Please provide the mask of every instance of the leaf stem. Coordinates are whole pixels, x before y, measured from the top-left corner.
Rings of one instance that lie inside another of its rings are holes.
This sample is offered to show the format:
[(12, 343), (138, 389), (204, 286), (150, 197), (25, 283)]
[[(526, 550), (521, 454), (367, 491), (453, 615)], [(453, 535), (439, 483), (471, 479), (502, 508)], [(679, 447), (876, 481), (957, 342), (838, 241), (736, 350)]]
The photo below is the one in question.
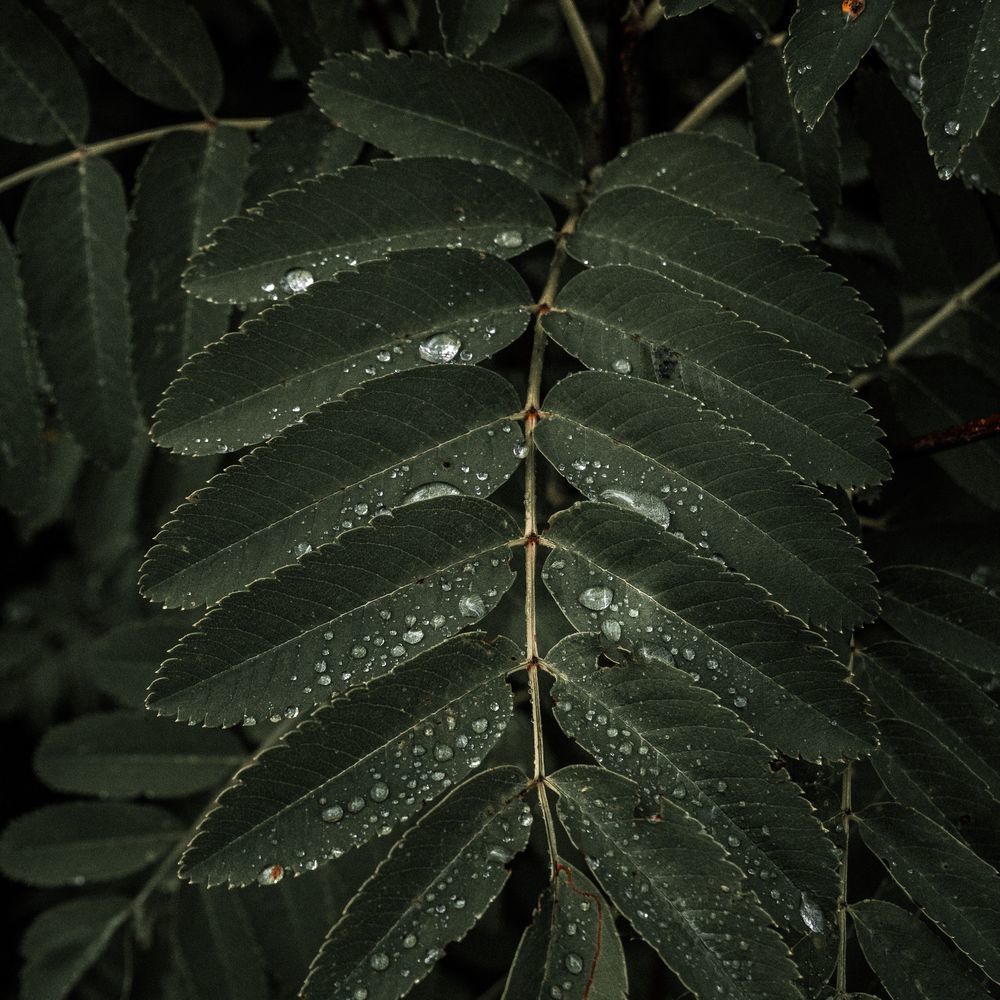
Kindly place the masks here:
[(145, 130), (85, 145), (31, 165), (0, 179), (0, 192), (8, 190), (35, 177), (43, 175), (65, 166), (75, 164), (90, 156), (102, 155), (130, 147), (154, 141), (166, 135), (179, 131), (198, 132), (208, 132), (219, 126), (225, 126), (250, 131), (263, 129), (272, 122), (272, 118), (214, 119), (180, 123)]
[(584, 22), (577, 8), (574, 0), (559, 0), (559, 7), (581, 62), (586, 78), (592, 104), (599, 104), (603, 98), (605, 85), (604, 71)]
[[(723, 103), (746, 83), (749, 63), (744, 63), (723, 80), (674, 127), (674, 132), (683, 132), (691, 130), (704, 122)], [(787, 32), (780, 32), (765, 40), (765, 45), (781, 46), (787, 38)]]
[(554, 821), (544, 780), (546, 774), (539, 674), (540, 662), (537, 635), (536, 589), (538, 539), (537, 482), (537, 449), (534, 439), (534, 431), (540, 416), (541, 387), (546, 338), (541, 319), (552, 307), (566, 258), (566, 238), (575, 228), (577, 217), (575, 213), (570, 216), (557, 236), (555, 248), (544, 287), (536, 303), (524, 412), (525, 474), (524, 500), (525, 614), (527, 669), (532, 712), (533, 782), (537, 791), (547, 839), (552, 877), (556, 875), (557, 845)]
[[(888, 351), (886, 355), (886, 363), (891, 365), (896, 363), (945, 321), (968, 305), (974, 297), (1000, 276), (1000, 261), (998, 261), (950, 298), (933, 314)], [(851, 384), (856, 390), (877, 376), (876, 368), (861, 373), (852, 380)]]

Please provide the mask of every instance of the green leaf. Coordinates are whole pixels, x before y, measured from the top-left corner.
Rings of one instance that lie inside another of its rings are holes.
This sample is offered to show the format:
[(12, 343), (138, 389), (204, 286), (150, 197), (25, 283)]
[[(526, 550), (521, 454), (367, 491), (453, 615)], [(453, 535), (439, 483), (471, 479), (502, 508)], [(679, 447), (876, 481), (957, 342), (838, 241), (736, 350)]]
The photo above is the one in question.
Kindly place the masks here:
[(597, 190), (599, 194), (625, 187), (647, 187), (673, 196), (688, 204), (707, 210), (746, 229), (790, 243), (807, 242), (818, 233), (812, 204), (795, 181), (771, 164), (764, 162), (736, 144), (713, 135), (692, 133), (669, 133), (647, 137), (634, 143), (604, 167)]
[(447, 51), (467, 59), (497, 30), (509, 4), (509, 0), (436, 0), (440, 31)]
[(355, 162), (363, 146), (362, 140), (342, 129), (336, 128), (312, 106), (279, 116), (260, 133), (250, 158), (249, 174), (246, 181), (244, 203), (250, 207), (275, 192), (293, 188), (297, 182), (321, 174), (332, 173)]
[(703, 824), (707, 832), (747, 874), (748, 883), (777, 924), (809, 932), (825, 921), (832, 921), (837, 896), (836, 853), (808, 803), (785, 773), (770, 770), (771, 752), (753, 738), (748, 728), (710, 692), (694, 685), (690, 676), (664, 662), (652, 663), (630, 658), (622, 665), (600, 666), (601, 647), (595, 637), (576, 635), (565, 638), (545, 656), (546, 664), (558, 679), (552, 694), (558, 721), (605, 768), (635, 780), (643, 809), (654, 813), (664, 798)]
[(836, 371), (872, 362), (882, 353), (877, 324), (865, 306), (839, 276), (826, 270), (820, 259), (793, 245), (783, 245), (756, 235), (672, 195), (641, 188), (612, 190), (595, 200), (581, 218), (579, 230), (568, 238), (571, 255), (588, 265), (629, 264), (655, 271), (684, 287), (717, 302), (747, 320), (781, 336), (818, 363)]
[(124, 711), (83, 715), (49, 730), (37, 748), (34, 759), (35, 770), (43, 782), (57, 791), (111, 798), (128, 798), (140, 796), (159, 798), (181, 797), (212, 788), (243, 763), (245, 756), (241, 743), (232, 733), (220, 732), (205, 733), (152, 718), (147, 714)]
[(713, 302), (649, 272), (630, 267), (614, 266), (590, 269), (574, 277), (559, 293), (555, 310), (544, 316), (544, 328), (558, 343), (590, 368), (624, 372), (655, 382), (668, 382), (729, 416), (731, 422), (784, 458), (804, 479), (839, 485), (881, 482), (890, 474), (887, 452), (877, 440), (879, 431), (865, 404), (842, 383), (826, 377), (829, 372), (787, 348), (782, 339), (742, 321)]
[(959, 168), (962, 179), (966, 186), (983, 193), (1000, 193), (1000, 111), (994, 106), (976, 139), (972, 142), (963, 155)]
[(302, 79), (306, 80), (325, 58), (336, 52), (358, 50), (365, 47), (356, 6), (351, 0), (269, 0), (268, 7), (280, 35), (285, 43)]
[[(424, 359), (451, 356), (455, 364), (474, 363), (515, 341), (527, 325), (532, 294), (512, 266), (496, 258), (465, 250), (426, 249), (394, 254), (388, 259), (361, 265), (356, 272), (343, 273), (331, 282), (319, 282), (286, 304), (267, 311), (191, 360), (169, 389), (155, 417), (153, 436), (158, 443), (185, 454), (201, 454), (238, 448), (264, 440), (300, 420), (302, 415), (371, 379), (435, 362)], [(440, 343), (444, 355), (431, 350)]]
[(138, 394), (146, 414), (152, 413), (160, 395), (189, 354), (224, 335), (228, 326), (229, 308), (197, 300), (182, 289), (179, 282), (188, 260), (216, 225), (239, 210), (250, 147), (243, 131), (219, 126), (206, 133), (179, 132), (165, 136), (151, 146), (138, 170), (128, 245), (128, 276), (135, 335), (134, 353)]
[(921, 727), (960, 756), (962, 761), (989, 789), (994, 798), (1000, 797), (1000, 711), (991, 698), (959, 669), (931, 654), (900, 642), (885, 642), (867, 648), (864, 653), (865, 673), (874, 691), (876, 700), (886, 707), (887, 713)]
[(897, 801), (915, 809), (952, 833), (960, 836), (985, 860), (996, 866), (1000, 858), (1000, 803), (990, 795), (986, 785), (959, 759), (963, 749), (959, 746), (954, 753), (926, 730), (903, 720), (888, 718), (879, 724), (880, 746), (871, 760), (882, 782)]
[(22, 940), (21, 949), (25, 962), (21, 975), (21, 1000), (60, 1000), (70, 994), (88, 970), (97, 962), (108, 947), (115, 933), (131, 914), (131, 900), (121, 896), (99, 896), (73, 899), (58, 904), (44, 911), (31, 923)]
[(508, 862), (527, 845), (531, 815), (529, 807), (520, 799), (528, 779), (515, 767), (499, 767), (463, 783), (408, 831), (350, 904), (316, 958), (301, 994), (306, 1000), (338, 994), (351, 997), (360, 991), (370, 1000), (396, 1000), (424, 977), (442, 954), (445, 945), (466, 935), (506, 883)]
[(381, 258), (389, 251), (448, 245), (514, 256), (550, 238), (554, 223), (550, 211), (538, 195), (516, 179), (490, 167), (446, 159), (381, 160), (301, 183), (293, 190), (278, 193), (252, 213), (233, 219), (213, 233), (213, 242), (194, 257), (184, 279), (188, 290), (211, 301), (242, 302), (277, 299), (360, 263)]
[(4, 230), (0, 227), (0, 355), (5, 360), (0, 368), (0, 503), (16, 512), (26, 511), (41, 493), (44, 474), (44, 454), (42, 436), (43, 421), (39, 396), (39, 375), (35, 352), (26, 323), (26, 314), (14, 251)]
[(175, 111), (200, 110), (207, 118), (217, 109), (222, 99), (223, 85), (222, 70), (208, 34), (198, 14), (185, 0), (87, 0), (86, 4), (71, 0), (46, 0), (47, 4), (60, 15), (70, 29), (111, 73), (126, 86), (140, 96)]
[(19, 0), (0, 0), (0, 23), (4, 24), (0, 38), (0, 105), (4, 110), (0, 123), (0, 134), (19, 142), (45, 145), (68, 140), (76, 146), (83, 142), (90, 121), (87, 98), (81, 79), (72, 61), (55, 39), (33, 13), (23, 7)]
[(786, 948), (752, 895), (743, 888), (743, 875), (698, 822), (667, 801), (662, 802), (657, 817), (635, 816), (636, 786), (625, 778), (594, 767), (577, 765), (561, 769), (548, 780), (559, 793), (558, 814), (577, 847), (584, 853), (602, 887), (635, 928), (696, 996), (759, 997), (765, 994), (769, 1000), (800, 998), (795, 967)]
[[(935, 432), (996, 411), (997, 385), (983, 369), (983, 365), (974, 365), (954, 356), (938, 355), (933, 357), (912, 358), (891, 368), (889, 380), (897, 417), (914, 437)], [(1000, 443), (995, 439), (986, 438), (960, 447), (933, 452), (930, 457), (966, 492), (993, 510), (1000, 509)]]
[(929, 159), (918, 119), (886, 78), (861, 73), (857, 90), (857, 122), (870, 150), (869, 169), (879, 195), (880, 213), (903, 265), (902, 279), (906, 287), (925, 295), (929, 288), (953, 289), (965, 285), (996, 260), (996, 245), (979, 200), (956, 181), (942, 184)]
[(557, 549), (545, 561), (542, 576), (563, 612), (579, 631), (603, 630), (637, 646), (640, 659), (680, 666), (734, 708), (766, 745), (810, 759), (865, 755), (873, 742), (873, 730), (859, 692), (848, 683), (844, 669), (814, 635), (793, 619), (779, 616), (760, 589), (698, 554), (695, 547), (639, 514), (606, 504), (584, 503), (555, 515), (543, 540)]
[(1000, 36), (1000, 0), (936, 0), (931, 10), (920, 74), (923, 80), (921, 95), (924, 110), (923, 125), (929, 148), (941, 176), (950, 177), (967, 147), (979, 133), (990, 109), (1000, 98), (1000, 76), (996, 75), (997, 57), (995, 47)]
[(916, 916), (891, 903), (872, 899), (851, 904), (849, 911), (865, 958), (894, 1000), (931, 1000), (948, 997), (961, 997), (965, 1000), (987, 1000), (988, 994), (980, 977)]
[(817, 123), (841, 86), (854, 71), (868, 50), (893, 6), (894, 0), (867, 0), (859, 16), (840, 15), (833, 3), (817, 3), (812, 0), (799, 0), (789, 28), (789, 37), (782, 54), (787, 68), (787, 81), (794, 105), (808, 127)]
[(837, 630), (873, 618), (877, 607), (874, 580), (858, 542), (848, 532), (828, 500), (793, 473), (782, 459), (767, 452), (741, 430), (724, 425), (722, 417), (679, 390), (612, 373), (590, 372), (570, 375), (551, 390), (543, 402), (546, 417), (535, 433), (541, 451), (570, 483), (590, 498), (611, 501), (645, 514), (657, 523), (679, 532), (768, 590), (778, 602), (800, 618)]
[(171, 814), (158, 806), (139, 804), (75, 802), (45, 806), (20, 816), (7, 826), (0, 840), (0, 870), (9, 877), (34, 886), (61, 886), (108, 881), (130, 875), (152, 865), (176, 843), (184, 826)]
[(496, 67), (428, 53), (411, 54), (370, 52), (340, 55), (326, 62), (312, 78), (313, 99), (332, 121), (383, 149), (400, 156), (448, 156), (492, 165), (556, 198), (571, 198), (581, 183), (582, 153), (574, 125), (553, 97), (525, 78)]
[(963, 667), (1000, 675), (1000, 600), (988, 590), (956, 574), (930, 567), (909, 565), (893, 567), (880, 571), (884, 619), (907, 639)]
[(261, 957), (250, 926), (235, 894), (221, 891), (209, 892), (185, 888), (175, 894), (170, 930), (171, 940), (170, 954), (174, 963), (174, 971), (183, 987), (183, 995), (191, 1000), (268, 1000), (270, 993)]
[(361, 526), (386, 510), (424, 496), (462, 493), (485, 497), (499, 488), (515, 472), (523, 446), (520, 429), (513, 417), (520, 405), (510, 383), (496, 374), (474, 367), (417, 370), (374, 382), (304, 418), (301, 425), (229, 467), (175, 512), (176, 518), (162, 528), (141, 570), (140, 588), (147, 598), (167, 604), (211, 603), (284, 565), (349, 528)]
[(30, 324), (38, 331), (41, 356), (67, 428), (90, 456), (111, 467), (123, 465), (132, 444), (135, 428), (135, 410), (129, 361), (130, 323), (125, 276), (127, 218), (124, 192), (118, 175), (107, 161), (91, 156), (75, 166), (60, 169), (37, 179), (31, 186), (21, 208), (17, 226), (22, 265), (21, 271)]
[(930, 10), (934, 0), (909, 0), (892, 6), (873, 44), (888, 67), (891, 75), (899, 90), (919, 112), (923, 82), (919, 75)]
[(507, 513), (487, 501), (459, 496), (446, 496), (409, 505), (367, 527), (344, 533), (337, 541), (306, 556), (302, 562), (229, 597), (200, 622), (196, 631), (185, 637), (162, 668), (150, 692), (149, 705), (159, 713), (215, 726), (236, 724), (249, 716), (282, 718), (385, 675), (422, 650), (435, 645), (483, 617), (512, 583), (509, 542), (519, 535)]
[(762, 159), (775, 164), (800, 181), (817, 209), (821, 221), (827, 226), (832, 222), (841, 200), (840, 139), (836, 104), (831, 104), (812, 129), (808, 129), (795, 109), (786, 82), (784, 62), (777, 46), (765, 45), (754, 55), (748, 74), (748, 93), (755, 150)]
[(614, 925), (614, 913), (592, 882), (579, 870), (557, 861), (557, 875), (542, 895), (532, 921), (522, 936), (507, 979), (502, 1000), (551, 1000), (553, 996), (568, 1000), (628, 1000), (628, 980), (622, 944)]
[(976, 965), (981, 967), (991, 979), (1000, 980), (1000, 909), (996, 906), (1000, 895), (1000, 874), (945, 829), (913, 810), (893, 802), (866, 810), (856, 817), (864, 842), (886, 865), (894, 880)]
[(194, 620), (190, 614), (181, 612), (161, 613), (148, 620), (128, 621), (67, 654), (75, 668), (86, 674), (100, 692), (124, 707), (143, 708), (147, 690), (167, 652), (190, 630)]
[(181, 876), (197, 884), (243, 886), (262, 880), (269, 885), (276, 864), (286, 874), (305, 872), (403, 824), (426, 803), (464, 779), (500, 739), (512, 712), (512, 696), (504, 676), (516, 668), (521, 657), (513, 642), (501, 639), (490, 642), (480, 633), (458, 636), (420, 656), (394, 672), (318, 711), (262, 756), (225, 791), (182, 859)]

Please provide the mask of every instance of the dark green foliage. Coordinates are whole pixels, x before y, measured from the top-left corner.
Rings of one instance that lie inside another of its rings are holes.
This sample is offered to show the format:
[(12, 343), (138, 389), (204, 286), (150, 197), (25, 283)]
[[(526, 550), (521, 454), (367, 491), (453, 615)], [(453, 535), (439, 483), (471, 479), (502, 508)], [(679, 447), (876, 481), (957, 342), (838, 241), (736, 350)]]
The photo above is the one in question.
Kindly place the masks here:
[(1000, 532), (1000, 294), (1000, 0), (666, 0), (613, 4), (519, 0), (0, 0), (0, 459), (0, 532), (8, 578), (0, 603), (0, 705), (9, 741), (0, 873), (10, 881), (6, 996), (19, 966), (21, 1000), (864, 1000), (988, 998), (1000, 987)]

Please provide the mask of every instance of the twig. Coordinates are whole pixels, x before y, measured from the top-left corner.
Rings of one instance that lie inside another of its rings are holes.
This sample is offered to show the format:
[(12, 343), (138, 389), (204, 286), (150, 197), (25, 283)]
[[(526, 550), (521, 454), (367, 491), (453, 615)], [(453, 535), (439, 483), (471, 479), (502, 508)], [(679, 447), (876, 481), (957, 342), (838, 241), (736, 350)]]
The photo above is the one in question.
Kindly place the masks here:
[(986, 438), (1000, 435), (1000, 413), (975, 418), (953, 426), (915, 438), (894, 449), (894, 457), (913, 457), (931, 454), (956, 448)]
[(181, 123), (145, 130), (79, 147), (67, 152), (34, 164), (0, 179), (0, 192), (8, 190), (35, 177), (43, 175), (59, 168), (77, 163), (90, 156), (102, 155), (130, 147), (154, 141), (166, 135), (179, 131), (198, 132), (209, 132), (220, 125), (250, 131), (256, 131), (264, 128), (272, 122), (272, 118), (251, 118), (247, 119), (227, 119), (209, 120)]
[(586, 78), (592, 104), (599, 104), (603, 98), (605, 86), (604, 72), (591, 39), (581, 16), (575, 4), (575, 0), (559, 0), (559, 7), (567, 26), (581, 62)]
[(544, 780), (546, 775), (539, 675), (540, 660), (537, 638), (536, 586), (538, 537), (536, 447), (533, 433), (538, 422), (546, 335), (542, 326), (542, 316), (552, 308), (567, 255), (566, 239), (576, 226), (577, 214), (572, 214), (558, 236), (545, 285), (536, 303), (532, 345), (524, 410), (525, 476), (524, 500), (525, 518), (524, 522), (526, 663), (532, 707), (533, 781), (538, 794), (548, 844), (552, 877), (556, 876), (557, 850), (555, 826)]
[[(696, 127), (709, 118), (714, 111), (746, 83), (748, 72), (748, 63), (743, 63), (719, 84), (675, 126), (675, 132), (684, 132)], [(779, 46), (785, 42), (788, 33), (782, 32), (769, 37), (765, 42), (766, 45)]]
[[(850, 837), (850, 825), (852, 814), (852, 793), (853, 761), (848, 761), (842, 774), (841, 807), (840, 814), (844, 841), (842, 859), (839, 876), (839, 891), (837, 904), (838, 948), (835, 984), (838, 997), (846, 994), (847, 952), (847, 912), (848, 860)], [(853, 677), (854, 648), (852, 648), (848, 662), (848, 678)]]
[[(974, 297), (1000, 276), (1000, 260), (950, 298), (931, 316), (887, 352), (886, 361), (889, 365), (895, 364), (946, 320), (967, 306)], [(878, 369), (870, 369), (859, 374), (852, 380), (851, 385), (856, 389), (868, 383), (878, 374)]]

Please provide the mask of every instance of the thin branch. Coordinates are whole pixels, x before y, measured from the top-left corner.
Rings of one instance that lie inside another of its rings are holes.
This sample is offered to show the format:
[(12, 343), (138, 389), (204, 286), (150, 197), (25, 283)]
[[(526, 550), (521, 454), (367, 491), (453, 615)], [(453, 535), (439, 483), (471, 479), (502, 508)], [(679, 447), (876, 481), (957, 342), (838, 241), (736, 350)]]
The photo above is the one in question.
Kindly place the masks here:
[(525, 479), (524, 497), (525, 613), (527, 667), (532, 713), (533, 776), (545, 827), (552, 877), (556, 875), (557, 844), (554, 821), (544, 781), (545, 775), (544, 743), (539, 676), (540, 662), (537, 638), (536, 586), (538, 541), (537, 484), (537, 449), (534, 439), (534, 431), (538, 421), (546, 337), (541, 319), (552, 307), (566, 259), (566, 238), (575, 227), (577, 217), (575, 213), (569, 218), (558, 236), (545, 285), (536, 303), (530, 364), (524, 409)]
[(658, 25), (664, 16), (664, 10), (662, 0), (651, 0), (639, 18), (639, 29), (643, 34)]
[[(719, 84), (675, 126), (674, 132), (684, 132), (693, 129), (710, 117), (714, 111), (730, 97), (743, 87), (747, 80), (748, 70), (745, 62)], [(779, 46), (785, 42), (788, 33), (782, 32), (769, 37), (765, 42), (766, 45)]]
[(567, 26), (581, 62), (586, 78), (592, 104), (599, 104), (603, 98), (605, 83), (604, 71), (586, 27), (574, 0), (559, 0), (559, 7)]
[[(946, 320), (969, 305), (972, 300), (993, 281), (1000, 276), (1000, 260), (950, 298), (931, 316), (887, 352), (886, 361), (889, 365), (895, 364)], [(870, 369), (861, 373), (852, 380), (851, 384), (856, 390), (876, 377), (878, 369)]]
[(917, 437), (894, 449), (894, 457), (913, 457), (927, 455), (960, 447), (987, 438), (1000, 435), (1000, 413), (975, 418), (941, 430)]
[[(840, 867), (839, 890), (837, 905), (838, 951), (835, 982), (837, 995), (846, 995), (847, 955), (848, 930), (847, 925), (847, 898), (850, 833), (850, 825), (852, 814), (852, 797), (853, 761), (847, 761), (842, 777), (841, 802), (840, 816), (843, 836), (843, 853)], [(848, 663), (848, 678), (853, 678), (854, 649), (852, 648)]]
[(81, 161), (89, 156), (102, 155), (130, 147), (154, 141), (166, 135), (176, 132), (208, 132), (221, 125), (249, 131), (256, 131), (264, 128), (272, 122), (272, 118), (251, 118), (247, 119), (229, 119), (207, 120), (181, 123), (145, 130), (79, 147), (46, 160), (41, 161), (0, 179), (0, 192), (8, 190), (33, 178)]

